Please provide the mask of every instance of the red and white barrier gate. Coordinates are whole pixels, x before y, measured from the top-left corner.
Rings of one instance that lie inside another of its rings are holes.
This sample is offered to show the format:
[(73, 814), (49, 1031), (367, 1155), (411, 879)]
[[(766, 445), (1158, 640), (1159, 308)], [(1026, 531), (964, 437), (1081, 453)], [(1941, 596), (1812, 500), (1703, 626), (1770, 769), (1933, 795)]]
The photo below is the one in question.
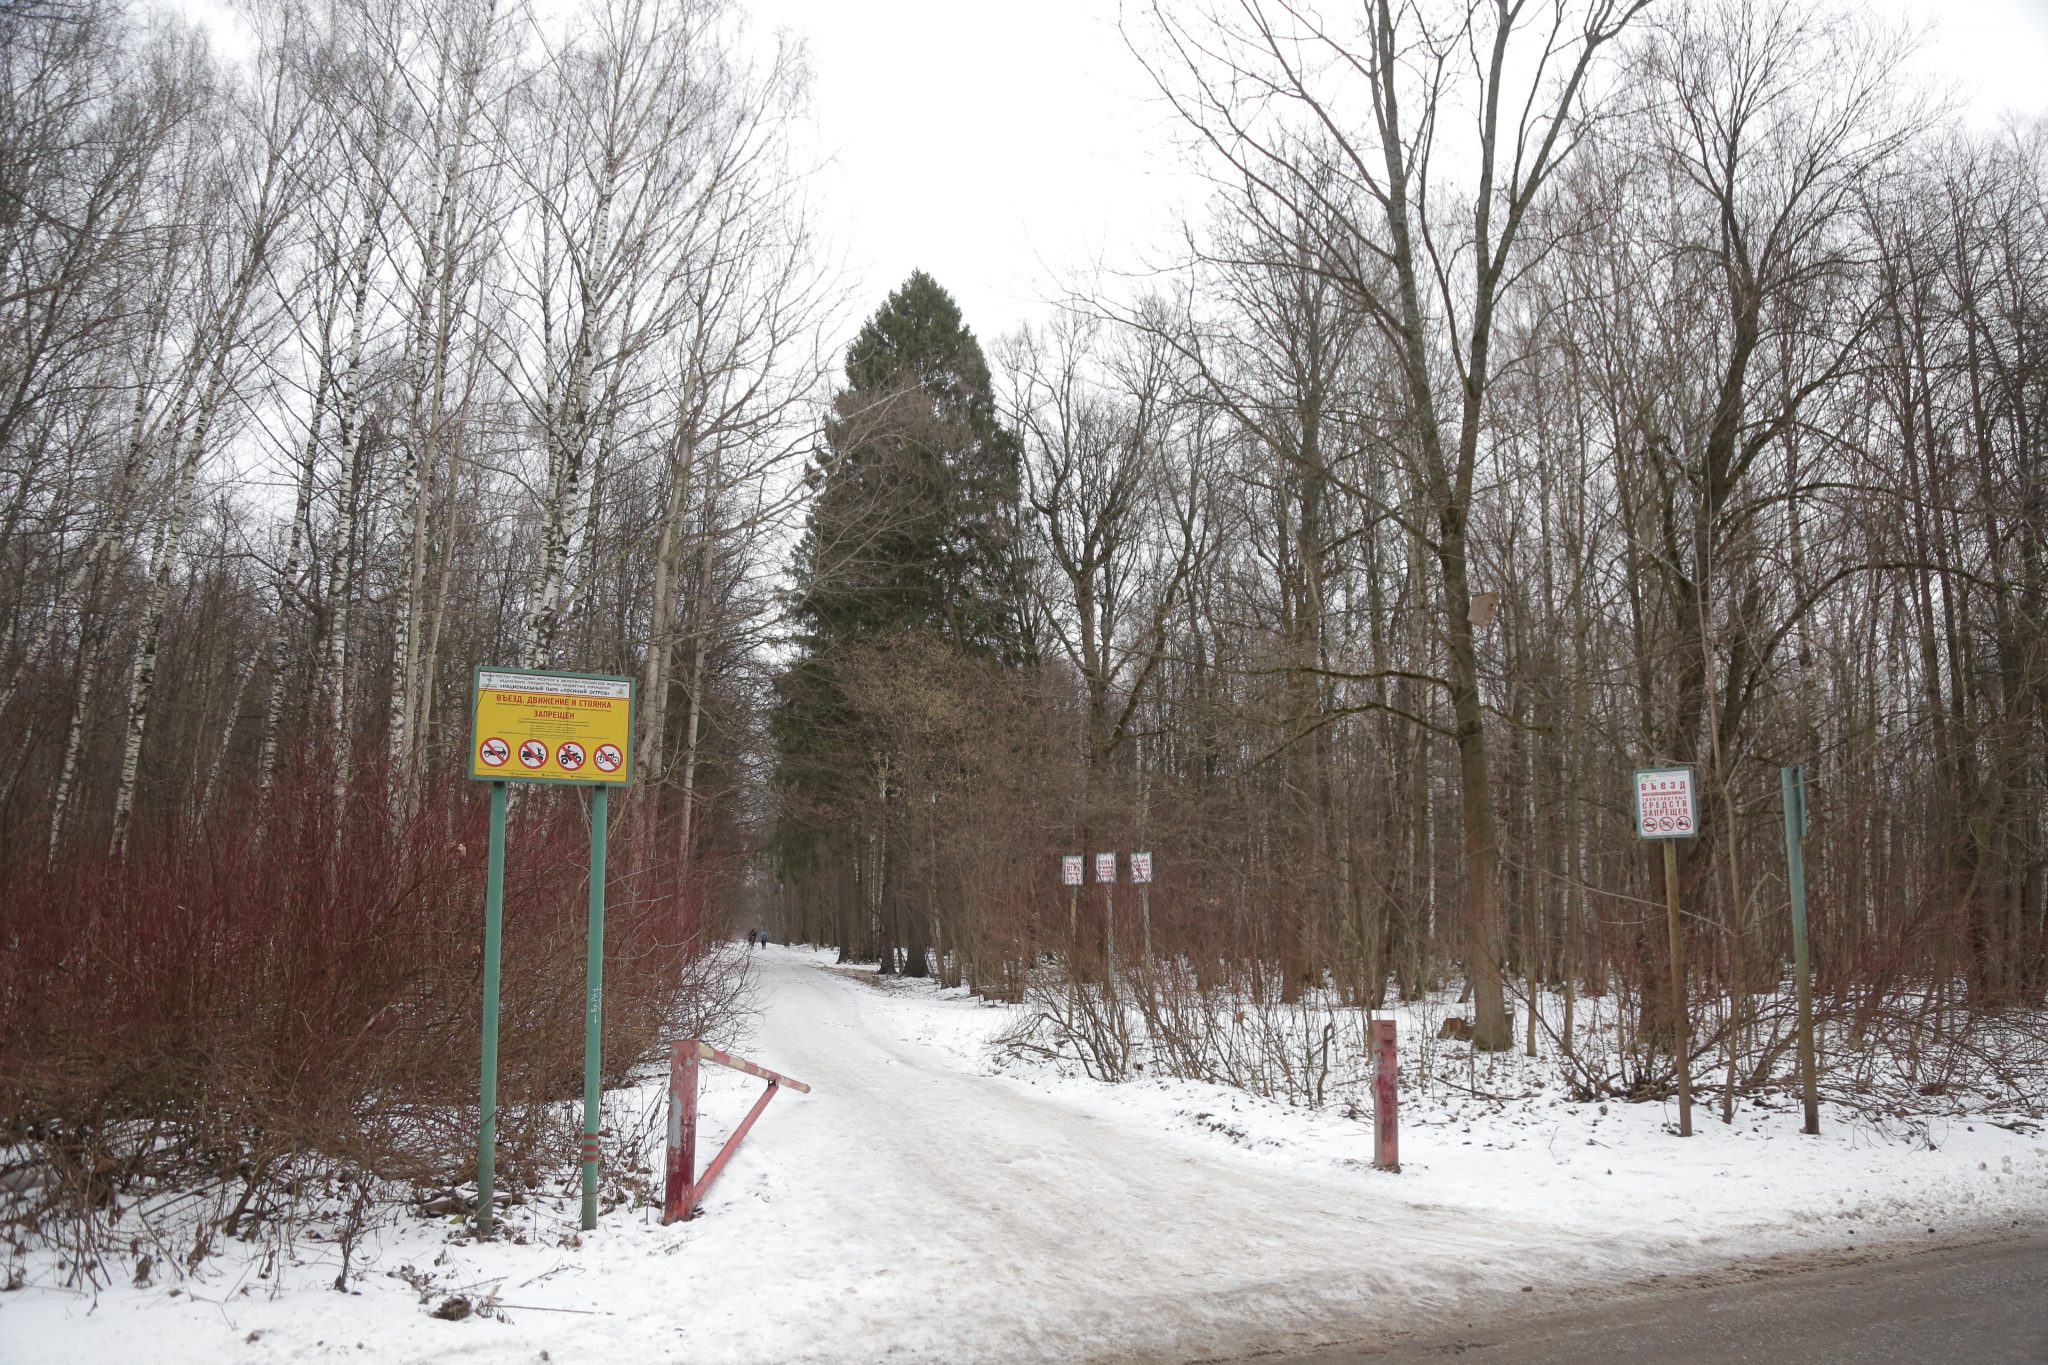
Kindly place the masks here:
[[(669, 1105), (667, 1158), (663, 1224), (693, 1217), (713, 1182), (759, 1116), (782, 1086), (807, 1094), (810, 1086), (726, 1053), (696, 1039), (673, 1043)], [(699, 1072), (700, 1061), (708, 1061), (767, 1080), (767, 1088), (709, 1165), (700, 1181), (694, 1178)]]

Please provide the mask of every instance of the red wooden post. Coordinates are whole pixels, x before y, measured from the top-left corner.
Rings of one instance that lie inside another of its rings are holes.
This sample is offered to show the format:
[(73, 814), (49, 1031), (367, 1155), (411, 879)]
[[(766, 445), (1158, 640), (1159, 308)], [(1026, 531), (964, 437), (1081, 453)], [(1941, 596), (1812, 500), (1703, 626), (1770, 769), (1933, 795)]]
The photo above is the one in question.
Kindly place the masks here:
[(699, 1070), (699, 1042), (693, 1039), (673, 1044), (668, 1118), (666, 1175), (663, 1220), (664, 1224), (686, 1217), (692, 1212)]
[(1370, 1023), (1374, 1069), (1373, 1088), (1375, 1116), (1375, 1167), (1399, 1172), (1396, 1026), (1394, 1020), (1375, 1020)]
[[(673, 1043), (672, 1052), (663, 1224), (693, 1217), (716, 1176), (720, 1173), (756, 1120), (781, 1087), (808, 1094), (809, 1085), (714, 1048), (698, 1039)], [(766, 1080), (769, 1085), (711, 1163), (700, 1181), (695, 1178), (695, 1152), (700, 1061), (708, 1061)]]

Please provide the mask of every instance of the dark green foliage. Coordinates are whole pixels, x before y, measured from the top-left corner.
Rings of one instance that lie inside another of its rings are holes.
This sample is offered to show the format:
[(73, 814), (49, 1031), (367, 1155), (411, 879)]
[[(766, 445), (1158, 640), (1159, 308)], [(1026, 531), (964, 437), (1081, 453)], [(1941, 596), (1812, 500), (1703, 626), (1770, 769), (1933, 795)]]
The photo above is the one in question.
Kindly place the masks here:
[[(852, 654), (880, 641), (914, 635), (934, 639), (963, 658), (1013, 665), (1028, 663), (1018, 565), (1019, 447), (997, 420), (987, 359), (950, 296), (928, 275), (917, 271), (864, 326), (847, 351), (846, 379), (826, 426), (828, 453), (812, 476), (815, 497), (797, 559), (791, 610), (798, 656), (778, 681), (774, 727), (783, 815), (778, 842), (782, 872), (806, 894), (830, 898), (847, 933), (841, 944), (859, 951), (867, 936), (856, 903), (882, 907), (882, 952), (895, 943), (892, 859), (864, 867), (882, 885), (860, 890), (850, 872), (855, 826), (891, 826), (894, 788), (886, 745), (887, 720), (851, 699), (844, 671)], [(901, 935), (913, 972), (922, 972), (922, 936), (912, 924)]]
[(817, 477), (817, 497), (799, 554), (799, 588), (793, 610), (809, 654), (828, 652), (832, 644), (906, 629), (931, 631), (963, 650), (1013, 663), (1023, 659), (1015, 554), (1019, 475), (1018, 442), (996, 419), (987, 360), (952, 299), (927, 275), (918, 271), (864, 326), (847, 352), (847, 387), (837, 396), (827, 430), (830, 452)]

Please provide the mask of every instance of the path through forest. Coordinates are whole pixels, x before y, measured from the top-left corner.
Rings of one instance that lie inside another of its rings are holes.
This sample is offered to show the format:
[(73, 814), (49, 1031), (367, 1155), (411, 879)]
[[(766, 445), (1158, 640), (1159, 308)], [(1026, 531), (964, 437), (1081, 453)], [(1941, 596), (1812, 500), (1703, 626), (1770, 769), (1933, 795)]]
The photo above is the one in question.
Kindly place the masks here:
[[(39, 1264), (23, 1291), (0, 1295), (0, 1365), (19, 1359), (217, 1365), (224, 1360), (691, 1362), (1167, 1362), (1432, 1340), (1467, 1323), (1579, 1308), (1632, 1285), (1676, 1283), (1763, 1256), (1805, 1265), (1999, 1235), (2048, 1222), (2048, 1145), (2032, 1120), (1978, 1115), (1928, 1127), (1917, 1140), (1827, 1115), (1822, 1138), (1799, 1137), (1797, 1106), (1756, 1107), (1679, 1140), (1662, 1105), (1572, 1103), (1542, 1062), (1506, 1056), (1448, 1070), (1404, 1098), (1403, 1172), (1370, 1169), (1370, 1125), (1341, 1099), (1311, 1112), (1215, 1085), (1145, 1077), (1107, 1086), (990, 1049), (1014, 1013), (955, 992), (833, 965), (829, 951), (780, 947), (752, 953), (759, 1016), (734, 1051), (814, 1086), (776, 1097), (691, 1222), (664, 1227), (646, 1201), (606, 1207), (595, 1233), (577, 1232), (575, 1181), (552, 1180), (502, 1208), (499, 1237), (479, 1244), (461, 1221), (399, 1213), (358, 1236), (346, 1293), (336, 1293), (337, 1229), (310, 1219), (287, 1240), (228, 1241), (192, 1275), (134, 1284), (111, 1274), (94, 1295), (64, 1288), (60, 1267)], [(648, 1136), (640, 1181), (657, 1176), (666, 1080), (652, 1068), (605, 1099), (608, 1129)], [(704, 1072), (700, 1168), (761, 1092), (759, 1080), (710, 1066)], [(432, 1314), (458, 1296), (474, 1310), (453, 1321)], [(1428, 1031), (1404, 1014), (1405, 1040)]]

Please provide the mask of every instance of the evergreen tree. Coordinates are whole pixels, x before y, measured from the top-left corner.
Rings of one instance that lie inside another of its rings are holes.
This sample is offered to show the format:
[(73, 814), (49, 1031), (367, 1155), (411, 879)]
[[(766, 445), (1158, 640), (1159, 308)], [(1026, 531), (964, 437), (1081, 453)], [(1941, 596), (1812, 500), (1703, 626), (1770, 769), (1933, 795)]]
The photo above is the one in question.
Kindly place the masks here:
[[(828, 453), (811, 476), (815, 496), (797, 558), (791, 608), (797, 655), (779, 681), (774, 727), (783, 813), (779, 845), (782, 875), (805, 893), (835, 900), (843, 952), (865, 958), (871, 946), (887, 967), (897, 944), (907, 949), (906, 971), (924, 974), (924, 937), (914, 915), (901, 915), (889, 875), (892, 824), (890, 767), (876, 720), (848, 701), (840, 672), (850, 650), (884, 647), (890, 638), (914, 634), (934, 638), (962, 656), (1019, 665), (1029, 661), (1017, 553), (1019, 446), (997, 419), (987, 360), (954, 301), (927, 273), (915, 272), (864, 325), (847, 351), (846, 379), (826, 426)], [(880, 942), (870, 943), (867, 920), (875, 919)], [(880, 843), (879, 859), (863, 852)]]
[(906, 629), (931, 631), (960, 649), (1019, 663), (1025, 653), (1015, 561), (1020, 466), (1017, 440), (997, 420), (988, 365), (955, 302), (929, 275), (916, 271), (863, 327), (847, 351), (847, 387), (837, 395), (826, 433), (830, 452), (818, 475), (817, 496), (799, 558), (798, 624), (821, 645)]

